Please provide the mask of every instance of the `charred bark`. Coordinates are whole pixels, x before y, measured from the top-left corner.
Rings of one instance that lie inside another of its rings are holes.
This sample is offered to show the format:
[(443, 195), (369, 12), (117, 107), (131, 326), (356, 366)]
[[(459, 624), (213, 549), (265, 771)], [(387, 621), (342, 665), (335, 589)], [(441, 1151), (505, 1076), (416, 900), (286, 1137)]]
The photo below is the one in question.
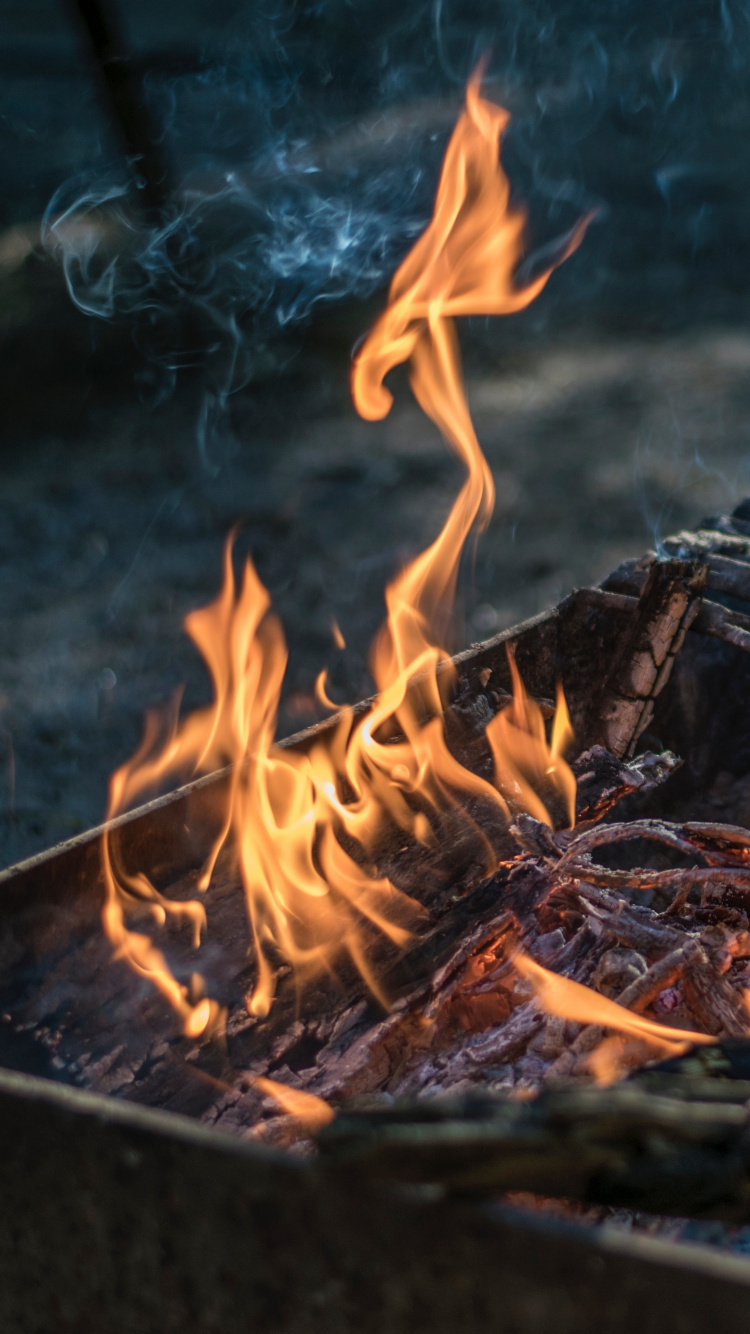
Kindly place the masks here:
[(648, 573), (635, 610), (633, 622), (605, 681), (598, 705), (600, 740), (615, 756), (622, 757), (632, 755), (636, 742), (651, 720), (656, 699), (668, 681), (674, 661), (698, 612), (706, 580), (706, 567), (697, 561), (655, 561)]

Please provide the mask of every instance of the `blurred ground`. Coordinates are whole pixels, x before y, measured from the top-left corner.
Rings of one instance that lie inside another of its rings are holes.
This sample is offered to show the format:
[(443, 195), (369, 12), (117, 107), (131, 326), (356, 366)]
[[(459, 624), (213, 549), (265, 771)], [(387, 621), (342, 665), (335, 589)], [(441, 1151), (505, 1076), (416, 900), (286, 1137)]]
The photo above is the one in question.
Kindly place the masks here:
[[(310, 330), (305, 343), (278, 349), (275, 373), (262, 376), (231, 403), (231, 432), (208, 461), (195, 444), (201, 385), (187, 381), (158, 409), (139, 400), (127, 337), (104, 326), (103, 341), (91, 343), (93, 324), (69, 306), (54, 268), (33, 256), (6, 274), (2, 285), (7, 404), (0, 495), (0, 856), (6, 864), (97, 822), (103, 814), (108, 774), (137, 744), (142, 711), (186, 681), (186, 704), (207, 698), (207, 677), (180, 626), (186, 611), (211, 599), (219, 587), (222, 545), (233, 522), (242, 521), (237, 552), (251, 551), (284, 622), (291, 650), (281, 731), (293, 731), (319, 716), (311, 691), (320, 666), (329, 665), (335, 697), (354, 699), (369, 692), (366, 650), (382, 614), (382, 588), (392, 572), (436, 534), (460, 482), (460, 470), (401, 385), (390, 417), (378, 425), (359, 421), (347, 396), (348, 343), (324, 325)], [(480, 438), (498, 483), (498, 509), (462, 585), (466, 627), (458, 647), (551, 605), (573, 586), (597, 580), (627, 555), (641, 552), (663, 533), (732, 505), (750, 489), (750, 329), (706, 326), (666, 335), (526, 338), (515, 349), (509, 320), (500, 353), (492, 353), (468, 331), (470, 398)], [(335, 652), (329, 624), (335, 615), (348, 643), (346, 652)], [(37, 356), (36, 388), (22, 371)]]

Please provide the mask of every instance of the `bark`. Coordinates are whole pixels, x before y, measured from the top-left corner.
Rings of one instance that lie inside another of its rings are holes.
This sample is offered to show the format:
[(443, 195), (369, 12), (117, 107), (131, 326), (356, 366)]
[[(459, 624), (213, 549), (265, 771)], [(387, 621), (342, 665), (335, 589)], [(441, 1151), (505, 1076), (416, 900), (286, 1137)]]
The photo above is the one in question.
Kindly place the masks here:
[(632, 754), (637, 740), (651, 720), (656, 699), (668, 681), (675, 658), (698, 612), (706, 578), (706, 567), (698, 561), (669, 560), (654, 562), (643, 586), (630, 630), (604, 682), (598, 708), (601, 742), (615, 755), (621, 757)]

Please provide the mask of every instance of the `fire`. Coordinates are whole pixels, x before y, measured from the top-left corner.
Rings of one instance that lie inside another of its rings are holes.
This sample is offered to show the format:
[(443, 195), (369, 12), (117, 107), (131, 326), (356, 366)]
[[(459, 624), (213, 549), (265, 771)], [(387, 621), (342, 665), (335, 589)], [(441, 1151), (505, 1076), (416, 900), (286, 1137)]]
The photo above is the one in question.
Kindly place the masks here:
[(260, 1092), (274, 1099), (282, 1111), (299, 1119), (313, 1134), (334, 1120), (335, 1113), (332, 1107), (323, 1099), (304, 1090), (293, 1088), (262, 1076), (254, 1076), (250, 1082)]
[[(333, 730), (303, 754), (277, 748), (273, 741), (287, 654), (283, 633), (253, 566), (247, 561), (239, 587), (233, 570), (231, 538), (225, 550), (223, 586), (216, 602), (188, 616), (185, 627), (207, 662), (215, 687), (212, 706), (165, 725), (151, 715), (137, 755), (112, 776), (109, 816), (174, 780), (231, 765), (225, 820), (199, 881), (199, 892), (207, 891), (219, 853), (227, 845), (238, 861), (258, 978), (246, 1005), (258, 1016), (267, 1014), (275, 991), (275, 957), (290, 961), (300, 982), (347, 952), (372, 992), (385, 1003), (367, 955), (373, 932), (385, 933), (397, 946), (405, 945), (421, 909), (387, 881), (367, 869), (387, 828), (394, 825), (427, 844), (443, 810), (470, 795), (491, 803), (505, 816), (520, 806), (551, 823), (542, 796), (550, 791), (562, 796), (571, 822), (575, 782), (561, 755), (572, 733), (561, 692), (549, 746), (539, 708), (527, 698), (513, 662), (514, 704), (491, 723), (487, 733), (495, 761), (496, 786), (463, 768), (447, 747), (443, 717), (452, 675), (446, 643), (462, 550), (471, 531), (487, 525), (494, 503), (494, 484), (474, 431), (464, 393), (454, 316), (508, 314), (526, 307), (546, 285), (551, 267), (522, 289), (513, 280), (523, 253), (524, 214), (510, 205), (510, 188), (498, 156), (509, 113), (480, 97), (480, 69), (467, 85), (466, 104), (446, 151), (432, 220), (393, 278), (387, 307), (354, 360), (351, 389), (357, 409), (368, 421), (386, 416), (393, 401), (383, 379), (394, 366), (408, 361), (412, 392), (466, 468), (466, 479), (438, 538), (391, 582), (386, 592), (387, 618), (372, 648), (371, 667), (379, 697), (364, 718), (344, 708)], [(195, 1037), (219, 1019), (217, 1005), (202, 995), (200, 978), (179, 984), (150, 937), (126, 924), (133, 909), (162, 926), (169, 917), (188, 921), (197, 945), (206, 923), (201, 901), (171, 903), (143, 876), (124, 872), (105, 833), (103, 844), (105, 890), (104, 925), (118, 955), (157, 986), (181, 1016), (185, 1031)], [(560, 262), (581, 243), (588, 218), (574, 230)], [(316, 686), (319, 699), (332, 708), (322, 674)], [(485, 839), (488, 870), (494, 862)]]
[(497, 787), (511, 800), (539, 820), (551, 826), (553, 822), (539, 793), (548, 789), (562, 800), (571, 827), (575, 822), (576, 780), (563, 757), (573, 738), (573, 732), (562, 687), (558, 686), (557, 701), (550, 744), (547, 743), (543, 714), (538, 704), (527, 696), (513, 654), (508, 652), (513, 684), (513, 703), (494, 717), (487, 726), (486, 733), (493, 754)]
[[(592, 1024), (607, 1028), (623, 1036), (636, 1038), (650, 1045), (656, 1054), (667, 1056), (680, 1056), (690, 1045), (714, 1043), (715, 1039), (710, 1035), (666, 1026), (638, 1015), (586, 986), (548, 971), (528, 956), (519, 951), (512, 960), (518, 972), (532, 983), (540, 1007), (548, 1014), (585, 1025)], [(622, 1072), (622, 1045), (606, 1039), (591, 1055), (588, 1064), (599, 1083), (612, 1083)]]

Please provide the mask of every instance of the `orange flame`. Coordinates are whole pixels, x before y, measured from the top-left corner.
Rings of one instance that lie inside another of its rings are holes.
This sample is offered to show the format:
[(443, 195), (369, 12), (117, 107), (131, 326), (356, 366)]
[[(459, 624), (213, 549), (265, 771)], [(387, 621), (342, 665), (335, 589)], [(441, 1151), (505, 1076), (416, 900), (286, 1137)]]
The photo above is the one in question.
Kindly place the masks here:
[[(459, 794), (479, 796), (507, 816), (509, 802), (550, 821), (537, 788), (561, 790), (570, 811), (575, 783), (561, 756), (571, 732), (561, 693), (550, 747), (539, 710), (524, 694), (514, 663), (514, 705), (494, 721), (488, 734), (495, 760), (497, 787), (474, 775), (457, 761), (447, 747), (442, 714), (452, 674), (445, 643), (462, 550), (472, 527), (487, 525), (494, 502), (494, 484), (472, 426), (463, 386), (453, 316), (512, 313), (528, 305), (546, 284), (551, 267), (522, 289), (512, 281), (523, 252), (524, 214), (510, 206), (510, 187), (499, 160), (499, 145), (510, 116), (480, 96), (481, 70), (468, 83), (466, 102), (446, 152), (432, 221), (393, 278), (387, 307), (356, 357), (351, 388), (357, 409), (369, 421), (386, 415), (393, 400), (383, 381), (393, 366), (408, 361), (414, 395), (467, 469), (466, 479), (438, 539), (395, 578), (386, 591), (387, 619), (373, 646), (371, 665), (379, 695), (368, 715), (356, 718), (345, 708), (335, 728), (303, 755), (272, 744), (287, 653), (281, 628), (250, 562), (237, 589), (228, 542), (222, 589), (215, 603), (188, 616), (185, 626), (210, 667), (215, 703), (164, 729), (150, 716), (139, 752), (111, 779), (110, 816), (170, 779), (232, 765), (224, 824), (202, 874), (198, 889), (207, 890), (220, 851), (228, 840), (237, 855), (258, 975), (248, 1006), (255, 1015), (267, 1014), (275, 991), (274, 955), (289, 960), (302, 980), (346, 950), (375, 995), (381, 995), (367, 955), (372, 929), (404, 946), (418, 907), (390, 884), (369, 874), (359, 862), (374, 855), (383, 830), (394, 823), (424, 843), (433, 837), (431, 823)], [(168, 916), (189, 921), (196, 944), (206, 923), (201, 903), (169, 903), (146, 879), (123, 871), (105, 833), (103, 844), (105, 888), (104, 926), (119, 955), (160, 987), (193, 1037), (218, 1017), (215, 1006), (175, 978), (149, 937), (126, 926), (126, 912), (136, 909), (163, 925)], [(338, 836), (343, 832), (363, 851), (361, 859), (346, 853)], [(559, 263), (582, 241), (587, 218), (575, 231)], [(330, 706), (322, 673), (317, 682), (318, 698)]]
[(331, 621), (331, 630), (335, 648), (340, 651), (344, 650), (346, 647), (346, 642), (336, 619), (334, 617)]
[(323, 1099), (304, 1090), (292, 1088), (262, 1076), (253, 1076), (252, 1083), (259, 1091), (274, 1099), (284, 1112), (297, 1118), (304, 1123), (310, 1131), (316, 1132), (332, 1121), (335, 1115), (333, 1108)]
[(513, 702), (487, 724), (486, 733), (493, 754), (497, 786), (510, 803), (520, 807), (541, 821), (552, 826), (550, 815), (539, 793), (549, 788), (563, 800), (570, 827), (575, 823), (576, 779), (563, 757), (573, 738), (573, 732), (562, 687), (558, 686), (557, 703), (552, 730), (551, 743), (547, 743), (543, 716), (539, 705), (526, 694), (516, 663), (514, 654), (510, 649), (508, 655), (513, 685)]
[[(367, 919), (401, 946), (410, 933), (394, 919), (410, 902), (385, 880), (371, 878), (344, 850), (333, 834), (337, 811), (336, 774), (330, 757), (321, 745), (308, 757), (273, 747), (277, 706), (287, 659), (280, 623), (269, 612), (269, 598), (248, 561), (241, 588), (236, 590), (229, 542), (225, 551), (225, 581), (217, 602), (187, 617), (186, 628), (210, 665), (215, 689), (214, 705), (189, 716), (161, 745), (155, 744), (155, 719), (150, 719), (142, 746), (132, 761), (112, 776), (111, 808), (118, 809), (171, 772), (212, 770), (234, 760), (225, 822), (198, 884), (202, 891), (208, 887), (219, 852), (231, 830), (234, 834), (258, 971), (256, 988), (248, 1003), (253, 1014), (266, 1014), (273, 994), (273, 971), (266, 951), (271, 942), (303, 975), (319, 970), (339, 949), (348, 949), (374, 994), (380, 994), (364, 954), (361, 919)], [(186, 1031), (196, 1033), (198, 1015), (156, 951), (147, 952), (144, 938), (125, 928), (123, 907), (138, 899), (189, 917), (197, 937), (206, 918), (201, 903), (168, 904), (142, 875), (133, 879), (118, 868), (105, 834), (105, 926), (119, 953), (141, 972), (150, 970), (154, 981), (185, 1019)], [(200, 1014), (209, 1022), (204, 1000), (200, 1002)]]
[[(585, 1025), (592, 1024), (611, 1029), (617, 1033), (642, 1040), (664, 1055), (679, 1056), (692, 1044), (711, 1045), (716, 1039), (703, 1033), (670, 1027), (642, 1017), (586, 986), (548, 971), (528, 956), (519, 951), (512, 960), (518, 972), (532, 983), (539, 1005), (546, 1013)], [(620, 1074), (620, 1067), (615, 1046), (609, 1041), (590, 1056), (589, 1064), (598, 1082), (609, 1083)]]
[[(385, 596), (389, 615), (375, 648), (375, 681), (382, 690), (417, 663), (429, 644), (429, 631), (442, 643), (451, 613), (460, 557), (474, 521), (485, 527), (494, 507), (494, 482), (474, 431), (462, 383), (459, 352), (452, 320), (454, 316), (511, 314), (528, 306), (546, 285), (553, 268), (546, 269), (526, 288), (518, 288), (512, 279), (523, 254), (524, 213), (510, 207), (510, 186), (499, 160), (500, 138), (510, 122), (509, 113), (480, 97), (481, 66), (468, 82), (465, 111), (459, 119), (446, 152), (431, 223), (393, 277), (388, 305), (354, 361), (351, 390), (358, 411), (366, 420), (378, 420), (389, 412), (393, 398), (383, 379), (398, 363), (410, 362), (410, 381), (415, 397), (467, 469), (467, 478), (438, 539), (390, 585)], [(588, 217), (575, 229), (559, 263), (579, 246), (588, 223)]]

